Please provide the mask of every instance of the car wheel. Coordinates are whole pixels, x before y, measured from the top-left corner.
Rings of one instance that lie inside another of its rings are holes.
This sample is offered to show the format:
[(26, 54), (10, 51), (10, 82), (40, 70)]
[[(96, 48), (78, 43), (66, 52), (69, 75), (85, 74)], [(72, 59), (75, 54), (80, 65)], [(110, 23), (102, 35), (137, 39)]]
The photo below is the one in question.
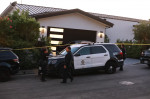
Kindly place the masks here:
[(148, 65), (149, 68), (150, 66), (150, 64), (146, 64)]
[(105, 72), (109, 74), (112, 74), (116, 72), (116, 64), (113, 62), (108, 62), (105, 67)]
[(10, 80), (10, 72), (8, 68), (0, 68), (0, 81), (3, 82)]

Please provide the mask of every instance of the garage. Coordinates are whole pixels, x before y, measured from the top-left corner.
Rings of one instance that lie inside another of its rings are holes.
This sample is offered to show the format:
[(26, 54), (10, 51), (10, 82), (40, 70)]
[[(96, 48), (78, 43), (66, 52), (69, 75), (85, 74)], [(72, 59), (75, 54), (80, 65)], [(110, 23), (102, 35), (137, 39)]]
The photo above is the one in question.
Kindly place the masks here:
[(96, 33), (97, 33), (96, 31), (88, 30), (74, 29), (64, 28), (48, 27), (48, 34), (47, 36), (51, 38), (51, 44), (66, 44), (72, 41), (79, 40), (85, 40), (95, 42), (96, 40)]
[(96, 31), (86, 30), (72, 29), (65, 29), (64, 32), (64, 38), (63, 43), (65, 44), (71, 41), (80, 40), (85, 40), (89, 41), (96, 42), (96, 34), (97, 32)]

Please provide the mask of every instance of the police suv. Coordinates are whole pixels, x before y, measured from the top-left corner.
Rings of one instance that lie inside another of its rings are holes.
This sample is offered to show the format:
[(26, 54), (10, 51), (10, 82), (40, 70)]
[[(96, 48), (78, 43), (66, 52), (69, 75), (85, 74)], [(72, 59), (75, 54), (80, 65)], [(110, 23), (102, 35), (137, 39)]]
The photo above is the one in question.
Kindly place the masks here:
[[(108, 43), (95, 43), (91, 44), (75, 44), (70, 46), (71, 48), (71, 52), (72, 52), (74, 57), (74, 61), (73, 68), (75, 71), (75, 73), (77, 73), (76, 71), (80, 70), (98, 70), (102, 69), (105, 70), (106, 73), (114, 73), (116, 72), (116, 68), (122, 66), (123, 64), (123, 54), (120, 49), (119, 49), (117, 45)], [(64, 60), (65, 56), (67, 53), (65, 49), (60, 53), (60, 54), (54, 57), (49, 57), (48, 62), (48, 73), (49, 75), (54, 74), (59, 75), (59, 77), (62, 73), (63, 68), (64, 64)]]

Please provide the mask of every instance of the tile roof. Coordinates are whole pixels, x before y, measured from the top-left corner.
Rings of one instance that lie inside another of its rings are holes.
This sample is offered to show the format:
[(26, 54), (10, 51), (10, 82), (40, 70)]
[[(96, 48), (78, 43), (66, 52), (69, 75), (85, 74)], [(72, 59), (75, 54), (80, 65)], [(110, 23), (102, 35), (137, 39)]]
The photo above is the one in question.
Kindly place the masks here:
[[(3, 16), (7, 15), (10, 10), (15, 7), (16, 8), (20, 9), (21, 10), (29, 10), (29, 15), (33, 15), (42, 13), (46, 13), (49, 12), (47, 13), (54, 12), (66, 11), (68, 9), (54, 8), (50, 7), (38, 6), (33, 5), (19, 4), (16, 2), (14, 2), (8, 6), (3, 12), (1, 15), (2, 16)], [(93, 15), (102, 19), (112, 19), (121, 20), (134, 22), (147, 21), (145, 20), (137, 19), (125, 17), (116, 16), (112, 15), (101, 14), (88, 12), (88, 13)]]
[[(55, 8), (49, 7), (38, 6), (32, 5), (20, 4), (16, 4), (16, 7), (20, 9), (21, 10), (29, 10), (29, 14), (31, 15), (35, 14), (34, 15), (36, 14), (43, 13), (51, 12), (64, 11), (68, 9)], [(111, 15), (101, 14), (88, 12), (91, 14), (100, 18), (107, 19), (107, 18), (110, 19), (122, 20), (127, 21), (138, 22), (143, 21), (145, 20), (131, 18), (125, 17), (123, 17)]]
[(90, 13), (101, 18), (108, 19), (106, 18), (110, 19), (114, 19), (119, 20), (130, 21), (135, 22), (146, 21), (144, 20), (138, 19), (125, 17), (118, 16), (110, 15), (102, 14), (94, 13)]
[(65, 9), (56, 8), (48, 7), (38, 6), (30, 5), (20, 4), (16, 4), (16, 8), (17, 8), (21, 10), (26, 10), (24, 11), (29, 10), (29, 15), (37, 14), (40, 13), (51, 12), (64, 11)]

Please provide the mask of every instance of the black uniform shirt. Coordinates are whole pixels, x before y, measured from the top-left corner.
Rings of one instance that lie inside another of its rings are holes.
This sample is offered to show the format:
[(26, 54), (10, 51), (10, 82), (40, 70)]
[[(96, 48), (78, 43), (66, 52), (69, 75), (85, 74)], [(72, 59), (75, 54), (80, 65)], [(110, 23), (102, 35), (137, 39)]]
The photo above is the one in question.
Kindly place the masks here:
[(65, 57), (65, 65), (68, 67), (70, 67), (72, 62), (73, 62), (73, 56), (71, 52), (70, 50), (69, 53), (68, 51)]
[(123, 59), (126, 59), (126, 49), (124, 48), (121, 49), (123, 54)]

